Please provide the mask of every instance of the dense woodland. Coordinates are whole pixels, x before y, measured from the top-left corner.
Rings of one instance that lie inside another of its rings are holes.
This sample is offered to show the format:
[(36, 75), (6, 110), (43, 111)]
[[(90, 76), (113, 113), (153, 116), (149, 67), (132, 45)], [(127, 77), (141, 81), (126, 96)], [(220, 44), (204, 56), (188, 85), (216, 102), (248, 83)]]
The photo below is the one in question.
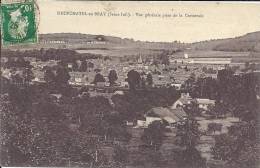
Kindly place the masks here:
[(66, 62), (72, 62), (72, 60), (90, 59), (94, 59), (103, 58), (103, 56), (101, 55), (85, 53), (86, 54), (80, 54), (75, 51), (76, 50), (64, 49), (53, 49), (55, 48), (43, 49), (44, 48), (40, 49), (28, 50), (23, 51), (17, 50), (15, 51), (6, 49), (2, 51), (1, 52), (2, 56), (4, 56), (8, 58), (17, 57), (28, 57), (35, 58), (42, 61), (57, 60), (59, 61), (62, 60)]

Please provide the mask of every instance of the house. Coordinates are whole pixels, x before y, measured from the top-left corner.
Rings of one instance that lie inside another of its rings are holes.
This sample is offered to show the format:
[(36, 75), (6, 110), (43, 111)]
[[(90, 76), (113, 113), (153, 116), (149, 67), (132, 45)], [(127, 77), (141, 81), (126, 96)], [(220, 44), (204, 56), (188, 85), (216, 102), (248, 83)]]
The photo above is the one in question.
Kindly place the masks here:
[(129, 83), (125, 81), (121, 81), (123, 82), (120, 82), (120, 86), (122, 87), (129, 88)]
[(55, 102), (59, 102), (62, 96), (61, 94), (50, 94), (51, 97), (55, 99), (54, 100)]
[(96, 85), (98, 87), (105, 87), (105, 84), (107, 83), (103, 82), (97, 82)]
[(127, 126), (133, 126), (135, 124), (131, 121), (127, 121), (126, 119), (125, 124)]
[(176, 115), (180, 120), (186, 120), (188, 116), (186, 112), (184, 111), (182, 107), (180, 107), (176, 109), (170, 109), (170, 111)]
[(145, 119), (143, 120), (137, 120), (137, 127), (148, 127), (152, 122), (157, 121), (161, 121), (167, 123), (168, 127), (173, 127), (178, 123), (184, 121), (187, 117), (187, 115), (182, 108), (172, 109), (161, 107), (155, 107), (151, 109), (144, 115)]
[(77, 84), (82, 85), (80, 84), (88, 83), (87, 79), (88, 79), (86, 74), (82, 72), (71, 72), (69, 73), (71, 77), (69, 81), (71, 84)]
[(171, 86), (174, 86), (176, 90), (180, 90), (182, 85), (181, 83), (172, 83)]
[(146, 122), (145, 120), (137, 120), (136, 127), (147, 127)]
[(4, 78), (10, 79), (12, 74), (11, 70), (9, 69), (5, 69), (1, 68), (1, 76), (6, 77)]
[(72, 68), (73, 66), (73, 64), (72, 63), (68, 63), (68, 68)]
[(118, 90), (117, 89), (114, 93), (114, 95), (124, 95), (124, 91)]
[(171, 109), (177, 109), (179, 107), (183, 107), (189, 104), (192, 104), (190, 103), (194, 100), (189, 96), (189, 93), (181, 93), (181, 97), (171, 106)]
[(199, 108), (206, 110), (208, 110), (208, 106), (211, 105), (215, 106), (213, 105), (215, 105), (215, 100), (206, 99), (198, 98), (194, 100), (196, 101), (196, 102), (199, 106)]

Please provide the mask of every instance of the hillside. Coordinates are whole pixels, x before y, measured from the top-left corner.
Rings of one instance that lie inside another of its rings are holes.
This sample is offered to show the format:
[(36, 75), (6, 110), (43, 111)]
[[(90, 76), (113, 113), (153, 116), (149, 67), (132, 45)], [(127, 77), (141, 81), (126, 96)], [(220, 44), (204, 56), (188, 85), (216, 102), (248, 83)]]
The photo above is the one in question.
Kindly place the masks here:
[(39, 41), (40, 43), (44, 41), (56, 41), (61, 40), (59, 41), (64, 41), (69, 45), (76, 48), (78, 47), (74, 47), (80, 44), (84, 45), (89, 44), (86, 46), (81, 46), (86, 49), (93, 47), (88, 43), (96, 43), (94, 46), (99, 48), (99, 46), (110, 49), (113, 48), (136, 48), (157, 49), (169, 49), (180, 48), (184, 48), (185, 45), (183, 43), (171, 42), (152, 42), (140, 41), (136, 41), (132, 39), (116, 37), (112, 36), (98, 35), (83, 34), (77, 33), (56, 33), (54, 34), (40, 34), (39, 37)]
[(140, 41), (136, 41), (132, 39), (101, 35), (95, 35), (75, 33), (56, 33), (52, 34), (40, 34), (38, 37), (38, 44), (27, 44), (14, 46), (2, 47), (7, 48), (13, 50), (28, 50), (45, 48), (46, 49), (50, 48), (63, 49), (70, 49), (75, 50), (80, 53), (86, 53), (107, 56), (115, 56), (120, 57), (127, 56), (148, 55), (157, 55), (161, 53), (165, 50), (180, 50), (178, 49), (184, 50), (186, 45), (184, 43), (172, 42), (154, 42)]
[[(187, 44), (188, 43), (172, 42), (159, 42), (137, 41), (133, 39), (102, 35), (97, 35), (74, 33), (62, 33), (44, 34), (40, 34), (38, 38), (40, 43), (36, 44), (29, 44), (13, 46), (4, 47), (2, 48), (14, 49), (14, 50), (18, 49), (25, 50), (45, 48), (65, 48), (69, 49), (76, 50), (81, 53), (87, 53), (103, 55), (108, 56), (122, 56), (151, 55), (156, 55), (161, 53), (165, 50), (169, 50), (171, 51), (175, 50), (194, 53), (190, 55), (196, 55), (200, 56), (202, 53), (196, 54), (196, 51), (203, 51), (203, 55), (205, 55), (209, 57), (219, 55), (217, 51), (224, 52), (246, 52), (255, 53), (256, 57), (258, 57), (260, 52), (260, 31), (233, 38), (221, 39), (214, 40), (210, 40)], [(221, 56), (230, 55), (230, 53), (226, 54), (220, 53)]]
[(225, 51), (244, 52), (250, 51), (255, 52), (260, 52), (260, 31), (257, 32), (249, 33), (245, 35), (234, 38), (223, 39), (204, 41), (191, 44), (191, 49), (196, 50), (206, 50)]

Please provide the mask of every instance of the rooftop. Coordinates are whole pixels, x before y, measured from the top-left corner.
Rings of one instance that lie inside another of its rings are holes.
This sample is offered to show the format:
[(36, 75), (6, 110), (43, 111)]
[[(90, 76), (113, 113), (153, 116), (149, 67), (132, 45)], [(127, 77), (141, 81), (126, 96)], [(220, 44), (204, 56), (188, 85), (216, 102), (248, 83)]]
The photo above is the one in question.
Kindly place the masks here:
[(163, 119), (170, 123), (171, 123), (182, 120), (183, 118), (187, 116), (187, 115), (183, 110), (182, 108), (174, 109), (170, 109), (162, 107), (155, 107), (151, 109), (146, 113), (146, 116), (151, 117), (158, 117)]

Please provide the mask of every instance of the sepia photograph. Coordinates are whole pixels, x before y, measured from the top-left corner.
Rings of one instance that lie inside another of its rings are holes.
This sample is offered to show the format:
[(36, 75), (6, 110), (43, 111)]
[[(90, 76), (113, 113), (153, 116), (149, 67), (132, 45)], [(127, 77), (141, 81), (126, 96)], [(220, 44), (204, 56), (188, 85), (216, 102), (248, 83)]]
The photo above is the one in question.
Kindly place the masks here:
[(0, 118), (0, 167), (73, 167), (96, 168), (260, 168), (260, 126), (259, 122), (260, 100), (260, 2), (227, 2), (207, 1), (203, 2), (131, 1), (95, 1), (73, 0), (1, 0), (1, 7)]

